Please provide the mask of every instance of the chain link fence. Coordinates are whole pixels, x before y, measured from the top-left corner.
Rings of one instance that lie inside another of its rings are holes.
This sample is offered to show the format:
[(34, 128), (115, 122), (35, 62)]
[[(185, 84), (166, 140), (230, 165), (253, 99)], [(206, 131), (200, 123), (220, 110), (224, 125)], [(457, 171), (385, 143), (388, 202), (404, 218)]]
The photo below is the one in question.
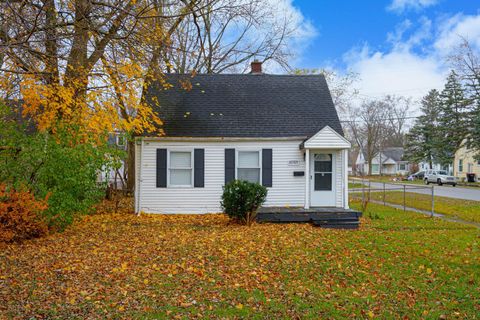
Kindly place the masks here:
[(361, 202), (363, 213), (367, 209), (369, 202), (374, 203), (398, 207), (399, 206), (403, 207), (404, 212), (409, 209), (420, 210), (412, 206), (407, 205), (409, 198), (414, 194), (421, 194), (430, 196), (430, 216), (434, 217), (435, 211), (435, 191), (434, 186), (410, 184), (391, 182), (372, 181), (368, 179), (360, 178), (349, 179), (349, 195), (350, 199)]

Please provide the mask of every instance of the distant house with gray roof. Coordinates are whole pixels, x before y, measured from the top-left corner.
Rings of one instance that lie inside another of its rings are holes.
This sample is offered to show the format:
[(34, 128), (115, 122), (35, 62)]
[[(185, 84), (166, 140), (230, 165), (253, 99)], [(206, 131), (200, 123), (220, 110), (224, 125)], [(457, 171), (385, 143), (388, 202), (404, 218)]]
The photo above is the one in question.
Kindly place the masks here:
[(357, 172), (358, 174), (371, 175), (409, 175), (412, 165), (404, 157), (404, 147), (390, 147), (384, 149), (376, 154), (372, 160), (372, 172), (369, 172), (368, 167), (368, 158), (365, 152), (359, 152), (355, 163)]

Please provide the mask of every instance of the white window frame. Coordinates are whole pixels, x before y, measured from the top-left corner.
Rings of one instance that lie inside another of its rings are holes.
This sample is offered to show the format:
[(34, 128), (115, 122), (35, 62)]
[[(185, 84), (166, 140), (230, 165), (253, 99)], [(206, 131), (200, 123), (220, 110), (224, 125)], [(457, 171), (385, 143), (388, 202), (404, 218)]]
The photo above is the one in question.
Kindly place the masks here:
[(459, 159), (458, 166), (458, 172), (463, 172), (463, 159)]
[[(194, 150), (190, 148), (187, 148), (183, 149), (168, 149), (167, 156), (167, 188), (193, 188), (194, 182)], [(173, 186), (170, 182), (170, 174), (172, 169), (174, 170), (177, 169), (190, 169), (191, 171), (191, 180), (189, 185), (177, 185), (173, 184)], [(191, 163), (190, 168), (183, 167), (173, 168), (171, 168), (171, 160), (170, 160), (172, 151), (173, 153), (180, 152), (189, 152), (191, 156)]]
[[(401, 171), (406, 171), (407, 169), (407, 164), (405, 163), (399, 163), (398, 166), (398, 170)], [(400, 167), (403, 166), (403, 169)]]
[[(262, 166), (262, 149), (255, 148), (243, 149), (238, 149), (237, 147), (235, 157), (235, 179), (238, 179), (238, 169), (260, 169), (259, 172), (259, 181), (258, 183), (262, 185), (262, 173), (263, 169)], [(258, 152), (259, 156), (259, 167), (257, 168), (247, 168), (239, 167), (238, 162), (239, 164), (239, 153), (241, 152)]]

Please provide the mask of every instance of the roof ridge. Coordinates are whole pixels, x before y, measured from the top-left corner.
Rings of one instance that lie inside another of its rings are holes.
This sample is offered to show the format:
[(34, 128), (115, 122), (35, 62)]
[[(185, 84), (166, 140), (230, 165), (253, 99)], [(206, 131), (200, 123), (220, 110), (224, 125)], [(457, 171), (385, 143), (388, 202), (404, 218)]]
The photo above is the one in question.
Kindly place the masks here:
[(172, 76), (170, 75), (179, 76), (187, 76), (193, 78), (197, 76), (245, 76), (260, 77), (264, 76), (283, 77), (320, 77), (324, 78), (326, 77), (322, 74), (298, 74), (300, 75), (294, 74), (273, 74), (263, 73), (259, 74), (241, 73), (198, 73), (194, 75), (187, 73), (167, 73), (169, 74), (165, 74), (165, 76)]

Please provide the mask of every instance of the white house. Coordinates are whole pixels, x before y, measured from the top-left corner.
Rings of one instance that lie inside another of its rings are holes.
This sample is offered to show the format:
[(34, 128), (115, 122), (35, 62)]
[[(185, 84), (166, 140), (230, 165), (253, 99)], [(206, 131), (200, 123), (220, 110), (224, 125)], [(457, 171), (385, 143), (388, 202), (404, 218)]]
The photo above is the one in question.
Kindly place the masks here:
[(456, 151), (454, 160), (455, 168), (454, 173), (456, 177), (467, 182), (468, 180), (467, 176), (472, 175), (471, 178), (474, 181), (478, 182), (480, 177), (480, 160), (475, 158), (477, 152), (473, 149), (469, 148), (464, 140), (461, 147)]
[[(125, 188), (125, 163), (122, 159), (121, 161), (120, 167), (116, 169), (110, 168), (104, 168), (99, 172), (98, 177), (98, 182), (105, 182), (109, 185), (113, 185), (117, 189), (121, 189)], [(126, 152), (127, 148), (126, 142), (127, 140), (122, 132), (117, 131), (109, 133), (108, 140), (109, 145), (118, 149)]]
[[(135, 212), (158, 213), (212, 213), (221, 211), (220, 201), (224, 185), (235, 178), (261, 183), (269, 189), (265, 207), (327, 207), (348, 209), (347, 152), (351, 145), (343, 136), (343, 132), (324, 77), (320, 75), (269, 75), (258, 72), (247, 74), (216, 74), (191, 76), (174, 74), (168, 75), (166, 80), (174, 86), (166, 91), (158, 83), (148, 88), (147, 100), (158, 112), (164, 123), (163, 128), (165, 135), (161, 136), (146, 134), (136, 138), (136, 173)], [(192, 90), (183, 89), (185, 81), (191, 81)], [(254, 62), (251, 70), (262, 68)]]
[(356, 161), (356, 165), (357, 173), (361, 174), (372, 175), (408, 175), (411, 168), (411, 164), (403, 158), (404, 154), (404, 149), (401, 147), (390, 147), (382, 150), (382, 152), (378, 152), (372, 159), (372, 171), (370, 174), (368, 167), (368, 158), (364, 152), (359, 152)]

